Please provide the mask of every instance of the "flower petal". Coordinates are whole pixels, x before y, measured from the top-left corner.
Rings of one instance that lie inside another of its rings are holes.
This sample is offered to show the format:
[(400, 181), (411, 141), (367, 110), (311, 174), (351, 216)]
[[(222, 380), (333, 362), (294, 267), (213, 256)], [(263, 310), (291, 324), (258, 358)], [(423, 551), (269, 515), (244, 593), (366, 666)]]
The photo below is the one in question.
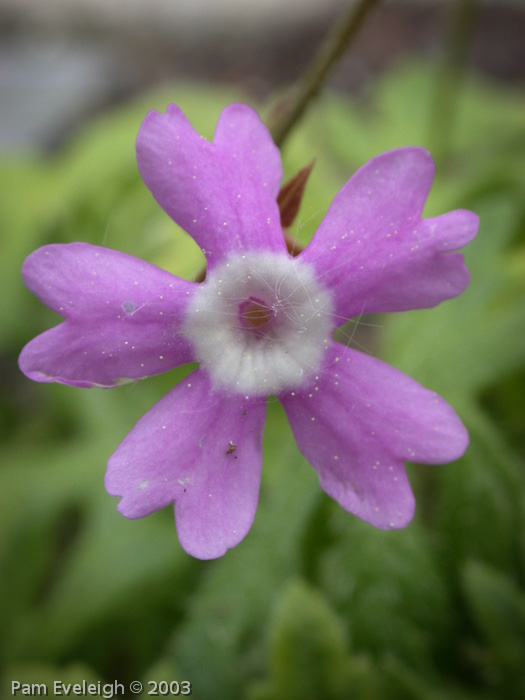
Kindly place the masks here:
[(178, 107), (170, 104), (165, 115), (152, 110), (143, 122), (137, 138), (137, 155), (139, 171), (156, 200), (173, 219), (194, 238), (204, 251), (209, 265), (214, 265), (232, 252), (258, 249), (281, 251), (286, 250), (281, 228), (277, 199), (282, 173), (279, 151), (273, 142), (268, 131), (254, 110), (243, 104), (233, 104), (222, 111), (212, 144), (198, 134)]
[(55, 381), (81, 387), (101, 386), (112, 387), (127, 381), (163, 372), (193, 360), (191, 344), (180, 332), (186, 306), (196, 285), (178, 278), (155, 266), (123, 253), (83, 243), (45, 245), (26, 258), (22, 272), (24, 280), (29, 289), (54, 311), (67, 318), (65, 322), (41, 334), (26, 345), (19, 358), (20, 369), (31, 379), (44, 382)]
[(322, 488), (346, 509), (377, 527), (386, 529), (403, 527), (412, 519), (414, 508), (414, 500), (404, 467), (403, 460), (433, 464), (448, 462), (461, 457), (468, 443), (468, 435), (463, 425), (451, 407), (435, 393), (424, 388), (406, 375), (374, 358), (333, 343), (324, 369), (319, 371), (310, 387), (280, 397), (285, 409), (300, 450), (319, 473)]
[(364, 313), (374, 313), (431, 307), (464, 291), (470, 278), (461, 254), (449, 254), (464, 245), (476, 235), (479, 223), (478, 217), (470, 211), (458, 210), (436, 217), (421, 220), (421, 213), (433, 180), (434, 166), (430, 154), (422, 148), (409, 147), (390, 151), (374, 158), (356, 172), (335, 198), (313, 239), (300, 258), (315, 265), (322, 282), (332, 290), (338, 302), (337, 315), (345, 319)]
[(208, 559), (219, 557), (242, 540), (250, 529), (257, 506), (262, 460), (262, 436), (265, 414), (265, 402), (246, 399), (242, 396), (212, 391), (209, 378), (202, 370), (196, 370), (162, 399), (142, 418), (109, 459), (105, 485), (109, 494), (123, 497), (117, 509), (128, 518), (141, 518), (175, 501), (175, 512), (178, 535), (184, 549), (197, 558)]

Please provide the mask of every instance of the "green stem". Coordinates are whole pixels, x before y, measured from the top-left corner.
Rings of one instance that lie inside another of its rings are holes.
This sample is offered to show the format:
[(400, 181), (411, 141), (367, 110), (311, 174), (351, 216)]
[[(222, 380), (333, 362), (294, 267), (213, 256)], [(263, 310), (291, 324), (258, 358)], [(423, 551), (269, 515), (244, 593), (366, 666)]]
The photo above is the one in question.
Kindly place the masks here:
[(359, 30), (368, 14), (381, 0), (356, 0), (342, 18), (338, 20), (333, 30), (322, 45), (310, 64), (297, 87), (289, 104), (269, 126), (275, 144), (281, 147), (292, 129), (302, 116), (310, 102), (317, 96), (327, 77)]

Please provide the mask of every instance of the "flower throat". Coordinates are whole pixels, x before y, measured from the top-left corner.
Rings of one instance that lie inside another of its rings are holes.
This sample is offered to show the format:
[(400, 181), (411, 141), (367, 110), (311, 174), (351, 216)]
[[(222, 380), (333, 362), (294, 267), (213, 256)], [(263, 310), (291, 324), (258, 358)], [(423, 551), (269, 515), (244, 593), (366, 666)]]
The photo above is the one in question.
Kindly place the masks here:
[(263, 331), (271, 322), (275, 317), (275, 311), (271, 308), (263, 301), (255, 297), (251, 297), (239, 306), (239, 313), (240, 319), (244, 327), (248, 330)]

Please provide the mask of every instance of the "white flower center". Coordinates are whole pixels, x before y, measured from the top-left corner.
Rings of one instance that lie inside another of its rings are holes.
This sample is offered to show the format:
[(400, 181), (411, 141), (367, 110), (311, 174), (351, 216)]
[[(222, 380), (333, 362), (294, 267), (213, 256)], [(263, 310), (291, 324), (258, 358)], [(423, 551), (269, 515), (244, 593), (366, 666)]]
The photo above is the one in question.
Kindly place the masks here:
[(198, 361), (209, 374), (217, 387), (253, 396), (275, 394), (299, 386), (320, 368), (323, 353), (328, 346), (333, 328), (333, 306), (330, 294), (316, 281), (313, 267), (285, 254), (253, 253), (231, 257), (229, 261), (210, 271), (189, 305), (184, 330), (185, 335), (193, 342)]

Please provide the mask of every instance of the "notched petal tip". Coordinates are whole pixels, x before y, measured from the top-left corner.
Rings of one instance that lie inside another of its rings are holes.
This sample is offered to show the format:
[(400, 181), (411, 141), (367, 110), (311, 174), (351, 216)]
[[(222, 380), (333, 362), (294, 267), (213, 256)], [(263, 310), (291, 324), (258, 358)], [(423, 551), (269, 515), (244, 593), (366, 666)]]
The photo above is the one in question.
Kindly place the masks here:
[(173, 503), (178, 536), (185, 551), (199, 559), (211, 559), (219, 557), (242, 540), (252, 525), (257, 507), (262, 461), (262, 434), (266, 406), (224, 393), (213, 393), (208, 375), (200, 369), (188, 376), (192, 378), (177, 385), (145, 414), (108, 460), (105, 483), (108, 494), (121, 498), (116, 510), (129, 519), (141, 518)]
[(284, 246), (278, 220), (276, 198), (282, 173), (279, 151), (273, 142), (267, 129), (256, 112), (248, 105), (234, 104), (225, 108), (219, 117), (212, 142), (202, 137), (176, 105), (170, 105), (164, 114), (154, 111), (149, 113), (140, 128), (136, 143), (138, 169), (146, 185), (156, 200), (168, 215), (193, 238), (205, 253), (209, 270), (232, 252), (248, 249), (282, 250)]
[(137, 143), (147, 135), (148, 129), (158, 127), (160, 123), (181, 121), (187, 124), (189, 124), (188, 120), (183, 111), (175, 103), (169, 103), (164, 111), (153, 109), (148, 111), (141, 124), (137, 137)]
[(133, 466), (126, 457), (121, 455), (119, 447), (108, 460), (104, 483), (105, 489), (109, 496), (119, 498), (116, 508), (120, 514), (130, 520), (140, 519), (166, 507), (175, 500), (168, 484), (163, 491), (153, 487), (153, 480), (146, 470), (143, 476), (137, 478), (137, 472), (133, 470)]

